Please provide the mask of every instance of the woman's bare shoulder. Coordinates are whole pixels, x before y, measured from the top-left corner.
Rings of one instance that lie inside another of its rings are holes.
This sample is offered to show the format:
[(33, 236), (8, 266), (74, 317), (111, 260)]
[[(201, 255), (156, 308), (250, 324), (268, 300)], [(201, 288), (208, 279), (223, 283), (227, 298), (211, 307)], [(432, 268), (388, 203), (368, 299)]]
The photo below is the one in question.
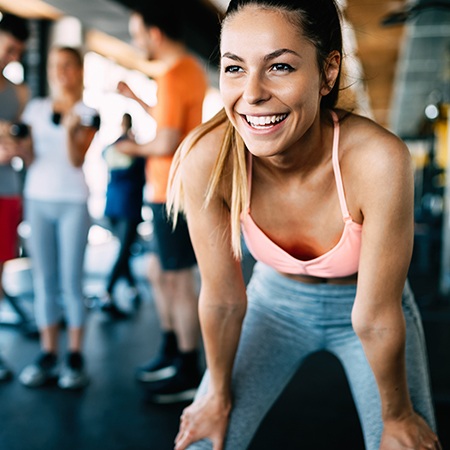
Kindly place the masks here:
[(354, 114), (348, 114), (342, 119), (341, 124), (342, 129), (341, 136), (341, 142), (345, 164), (355, 166), (358, 171), (364, 166), (366, 174), (373, 170), (376, 172), (380, 170), (385, 171), (389, 169), (399, 168), (406, 165), (409, 170), (411, 162), (410, 152), (404, 142), (396, 135), (374, 121), (368, 118)]
[(392, 195), (400, 196), (401, 192), (410, 190), (413, 180), (413, 167), (411, 155), (405, 143), (396, 135), (370, 119), (350, 113), (342, 122), (342, 154), (340, 160), (343, 177), (347, 182), (349, 197), (359, 200), (353, 203), (359, 205), (363, 209), (363, 205), (367, 203), (367, 199), (375, 197), (383, 198)]

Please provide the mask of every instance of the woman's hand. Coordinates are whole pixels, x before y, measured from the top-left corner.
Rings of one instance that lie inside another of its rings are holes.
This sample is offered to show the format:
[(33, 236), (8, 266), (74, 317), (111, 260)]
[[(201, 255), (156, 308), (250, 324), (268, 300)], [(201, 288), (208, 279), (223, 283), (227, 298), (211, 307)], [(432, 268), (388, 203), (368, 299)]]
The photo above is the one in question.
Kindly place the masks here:
[(417, 413), (413, 413), (406, 417), (396, 420), (385, 421), (380, 447), (380, 450), (442, 450), (442, 447), (437, 436), (429, 427), (425, 421)]
[(79, 129), (81, 120), (80, 116), (76, 114), (73, 110), (70, 110), (63, 115), (61, 124), (68, 130), (69, 134), (76, 132)]
[(175, 440), (175, 450), (184, 450), (191, 444), (205, 438), (209, 438), (213, 445), (213, 450), (223, 450), (225, 436), (228, 424), (230, 408), (226, 403), (215, 400), (211, 395), (208, 394), (198, 399), (191, 405), (184, 410), (180, 420), (180, 428)]
[(86, 127), (81, 125), (81, 117), (72, 109), (64, 114), (62, 121), (62, 125), (66, 128), (68, 139), (68, 146), (69, 160), (73, 166), (78, 168), (82, 166), (84, 162), (86, 153), (90, 146), (96, 132), (95, 128), (90, 126)]

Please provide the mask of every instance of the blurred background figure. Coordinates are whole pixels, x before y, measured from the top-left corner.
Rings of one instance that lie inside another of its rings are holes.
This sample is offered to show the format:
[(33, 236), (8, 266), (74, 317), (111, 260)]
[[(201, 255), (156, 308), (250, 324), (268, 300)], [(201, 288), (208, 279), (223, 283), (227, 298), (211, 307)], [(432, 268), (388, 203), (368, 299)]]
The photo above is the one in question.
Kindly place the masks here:
[(149, 277), (162, 330), (160, 350), (148, 363), (137, 369), (136, 376), (138, 380), (147, 383), (146, 400), (155, 403), (170, 403), (193, 399), (200, 380), (199, 355), (200, 332), (197, 309), (198, 297), (195, 274), (196, 261), (186, 222), (180, 214), (175, 228), (168, 218), (165, 205), (167, 184), (174, 153), (185, 136), (202, 121), (202, 108), (207, 86), (206, 74), (201, 66), (184, 45), (181, 16), (183, 9), (183, 2), (171, 1), (163, 5), (145, 2), (131, 15), (129, 27), (135, 45), (144, 51), (149, 60), (158, 60), (167, 67), (165, 73), (157, 78), (157, 105), (153, 108), (149, 107), (136, 96), (126, 84), (119, 85), (119, 92), (137, 101), (153, 116), (157, 125), (156, 136), (151, 142), (140, 145), (128, 140), (122, 141), (116, 145), (125, 154), (147, 158), (146, 172), (149, 190), (149, 204), (152, 210), (155, 248), (150, 260)]
[[(20, 376), (20, 382), (29, 387), (37, 387), (57, 378), (60, 388), (80, 388), (87, 384), (88, 379), (84, 366), (82, 347), (85, 313), (82, 289), (83, 263), (89, 228), (91, 223), (87, 207), (88, 189), (82, 168), (86, 153), (99, 126), (99, 117), (94, 109), (88, 107), (82, 102), (83, 84), (83, 58), (78, 50), (68, 47), (59, 47), (51, 49), (48, 60), (47, 74), (52, 96), (45, 98), (36, 98), (29, 102), (23, 114), (23, 121), (31, 127), (35, 158), (28, 171), (24, 188), (25, 206), (25, 216), (31, 227), (31, 235), (29, 242), (33, 271), (36, 322), (40, 332), (41, 352), (33, 363), (25, 367)], [(58, 344), (60, 324), (64, 316), (68, 326), (68, 350), (62, 370), (58, 369)]]
[(118, 151), (115, 144), (124, 140), (135, 141), (132, 129), (132, 116), (126, 112), (122, 119), (122, 135), (104, 150), (103, 155), (108, 167), (109, 175), (106, 196), (105, 216), (109, 219), (114, 235), (118, 238), (119, 244), (118, 254), (107, 282), (106, 292), (101, 299), (100, 308), (114, 318), (124, 318), (128, 314), (120, 309), (113, 295), (117, 281), (121, 278), (125, 278), (131, 291), (131, 296), (136, 306), (140, 298), (136, 286), (136, 281), (130, 266), (131, 248), (137, 237), (137, 226), (142, 220), (141, 214), (143, 198), (143, 190), (145, 183), (145, 158), (126, 155)]
[[(17, 256), (18, 246), (17, 228), (22, 218), (22, 182), (20, 173), (11, 165), (16, 158), (20, 158), (27, 165), (31, 159), (31, 152), (25, 151), (31, 147), (22, 145), (28, 130), (17, 123), (28, 98), (28, 88), (23, 84), (17, 86), (4, 77), (3, 71), (8, 64), (15, 61), (19, 61), (25, 49), (26, 42), (29, 36), (27, 21), (14, 15), (3, 13), (0, 22), (0, 301), (3, 297), (2, 278), (4, 263)], [(0, 356), (0, 381), (8, 380), (12, 377), (12, 373)]]

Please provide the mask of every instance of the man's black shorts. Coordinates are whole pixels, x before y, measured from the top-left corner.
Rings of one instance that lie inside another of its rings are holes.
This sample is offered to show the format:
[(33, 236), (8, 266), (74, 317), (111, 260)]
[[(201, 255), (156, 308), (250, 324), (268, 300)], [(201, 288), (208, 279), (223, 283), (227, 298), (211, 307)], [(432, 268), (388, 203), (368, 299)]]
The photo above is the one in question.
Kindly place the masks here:
[(167, 215), (165, 203), (149, 203), (153, 213), (155, 253), (158, 255), (162, 269), (166, 271), (179, 270), (189, 268), (196, 265), (196, 259), (192, 245), (186, 221), (183, 215), (180, 214), (177, 220), (177, 224), (175, 229), (173, 229), (173, 223)]

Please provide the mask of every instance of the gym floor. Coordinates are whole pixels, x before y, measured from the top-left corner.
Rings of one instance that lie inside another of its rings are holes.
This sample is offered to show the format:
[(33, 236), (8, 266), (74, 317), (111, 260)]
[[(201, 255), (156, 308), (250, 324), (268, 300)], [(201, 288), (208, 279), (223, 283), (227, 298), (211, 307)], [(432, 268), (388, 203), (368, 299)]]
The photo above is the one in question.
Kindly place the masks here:
[[(3, 317), (10, 317), (9, 324), (0, 325), (0, 341), (2, 353), (15, 372), (15, 379), (0, 385), (0, 450), (99, 450), (170, 450), (177, 431), (179, 416), (185, 404), (157, 406), (144, 404), (142, 387), (134, 379), (134, 369), (154, 355), (159, 344), (159, 327), (149, 286), (145, 280), (146, 253), (133, 259), (134, 271), (139, 275), (142, 303), (137, 310), (125, 299), (126, 289), (122, 288), (122, 306), (130, 310), (131, 315), (127, 320), (113, 321), (95, 308), (89, 314), (86, 337), (86, 360), (91, 379), (90, 385), (82, 392), (65, 392), (52, 385), (31, 391), (18, 383), (17, 375), (24, 366), (34, 359), (39, 349), (38, 340), (27, 335), (14, 322), (14, 315), (5, 303), (2, 308)], [(364, 450), (362, 436), (355, 409), (342, 368), (334, 357), (325, 353), (316, 353), (306, 361), (261, 425), (249, 450), (292, 450), (296, 449), (333, 450)], [(428, 277), (411, 279), (422, 312), (427, 342), (438, 424), (443, 448), (450, 448), (450, 303), (432, 301), (435, 282)], [(114, 249), (110, 245), (102, 244), (88, 250), (87, 260), (86, 293), (91, 296), (101, 291), (108, 268), (106, 261), (112, 261)], [(21, 302), (24, 309), (31, 311), (31, 300), (25, 295)], [(62, 349), (66, 334), (62, 329)]]

